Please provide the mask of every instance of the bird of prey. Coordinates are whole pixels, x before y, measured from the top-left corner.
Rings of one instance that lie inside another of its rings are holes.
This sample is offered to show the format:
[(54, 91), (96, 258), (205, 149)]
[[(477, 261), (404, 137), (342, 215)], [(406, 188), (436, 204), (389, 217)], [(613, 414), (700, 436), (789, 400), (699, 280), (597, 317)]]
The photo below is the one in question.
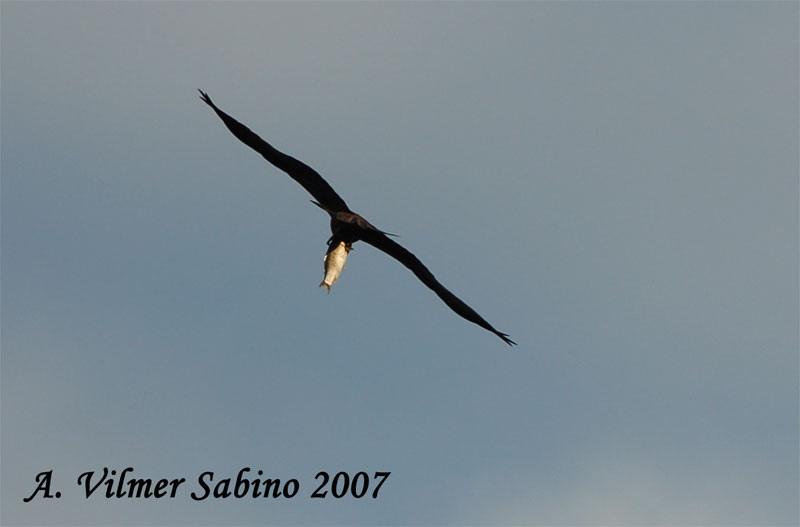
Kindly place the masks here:
[(493, 333), (510, 345), (516, 344), (508, 335), (497, 330), (474, 310), (443, 286), (416, 256), (388, 237), (389, 233), (379, 230), (360, 215), (350, 210), (346, 203), (316, 171), (302, 162), (277, 150), (244, 125), (217, 107), (206, 93), (198, 90), (203, 101), (211, 107), (235, 137), (260, 154), (270, 163), (287, 174), (304, 188), (316, 199), (311, 201), (329, 214), (332, 235), (327, 242), (328, 246), (324, 259), (325, 275), (320, 287), (325, 286), (330, 293), (330, 288), (344, 268), (348, 254), (356, 241), (364, 241), (394, 258), (412, 271), (421, 282), (437, 294), (455, 313)]

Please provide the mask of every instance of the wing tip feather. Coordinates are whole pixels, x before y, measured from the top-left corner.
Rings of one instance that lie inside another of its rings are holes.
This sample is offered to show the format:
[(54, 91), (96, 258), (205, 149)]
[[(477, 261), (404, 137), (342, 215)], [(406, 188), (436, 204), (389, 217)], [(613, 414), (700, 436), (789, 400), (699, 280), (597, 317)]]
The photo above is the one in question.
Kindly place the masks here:
[(507, 334), (497, 331), (495, 331), (496, 335), (500, 338), (507, 344), (511, 346), (517, 345), (517, 343), (510, 338), (509, 338)]
[(215, 109), (216, 109), (216, 107), (207, 93), (198, 88), (198, 92), (200, 93), (200, 98), (207, 104), (211, 107)]

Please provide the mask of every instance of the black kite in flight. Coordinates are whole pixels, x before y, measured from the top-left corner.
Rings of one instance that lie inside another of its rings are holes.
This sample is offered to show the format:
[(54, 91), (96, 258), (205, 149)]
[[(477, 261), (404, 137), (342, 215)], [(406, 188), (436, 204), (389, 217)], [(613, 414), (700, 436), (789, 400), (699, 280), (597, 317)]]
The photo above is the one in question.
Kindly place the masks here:
[(497, 330), (476, 312), (442, 285), (419, 259), (387, 236), (386, 232), (379, 230), (358, 214), (350, 210), (344, 201), (315, 170), (298, 160), (277, 150), (245, 126), (218, 108), (206, 93), (199, 90), (202, 100), (212, 108), (228, 128), (239, 140), (259, 153), (274, 166), (285, 172), (302, 186), (316, 199), (314, 203), (329, 214), (332, 234), (328, 241), (328, 249), (324, 258), (325, 276), (320, 286), (331, 287), (344, 267), (347, 256), (354, 242), (361, 240), (390, 255), (411, 270), (425, 285), (436, 293), (455, 313), (495, 334), (510, 346), (516, 344), (508, 335)]

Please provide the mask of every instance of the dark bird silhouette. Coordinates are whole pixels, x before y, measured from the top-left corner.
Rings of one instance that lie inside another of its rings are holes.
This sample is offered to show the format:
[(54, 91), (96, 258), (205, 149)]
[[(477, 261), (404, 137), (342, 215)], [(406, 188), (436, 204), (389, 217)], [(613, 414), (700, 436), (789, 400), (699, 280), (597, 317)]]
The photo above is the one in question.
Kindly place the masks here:
[(343, 269), (353, 243), (360, 240), (373, 246), (394, 258), (411, 270), (424, 284), (438, 295), (455, 313), (493, 333), (510, 345), (517, 344), (506, 334), (498, 331), (475, 311), (443, 286), (416, 256), (388, 237), (389, 233), (379, 230), (358, 214), (350, 210), (346, 203), (316, 171), (302, 162), (277, 150), (245, 126), (218, 108), (207, 94), (198, 89), (202, 100), (212, 108), (234, 136), (260, 154), (270, 163), (286, 173), (310, 193), (317, 200), (312, 202), (327, 212), (330, 217), (331, 236), (328, 241), (328, 248), (324, 257), (325, 277), (320, 285), (329, 290)]

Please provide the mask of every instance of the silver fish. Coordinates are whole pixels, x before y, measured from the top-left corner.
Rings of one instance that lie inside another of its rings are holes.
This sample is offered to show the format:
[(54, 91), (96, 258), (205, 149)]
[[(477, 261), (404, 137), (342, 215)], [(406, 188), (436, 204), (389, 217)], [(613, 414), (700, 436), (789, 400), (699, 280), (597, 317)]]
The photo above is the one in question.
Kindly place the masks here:
[(337, 281), (338, 277), (345, 267), (347, 256), (351, 247), (342, 240), (336, 247), (327, 251), (324, 257), (324, 265), (325, 275), (323, 281), (319, 284), (319, 288), (325, 286), (329, 294), (332, 285)]

